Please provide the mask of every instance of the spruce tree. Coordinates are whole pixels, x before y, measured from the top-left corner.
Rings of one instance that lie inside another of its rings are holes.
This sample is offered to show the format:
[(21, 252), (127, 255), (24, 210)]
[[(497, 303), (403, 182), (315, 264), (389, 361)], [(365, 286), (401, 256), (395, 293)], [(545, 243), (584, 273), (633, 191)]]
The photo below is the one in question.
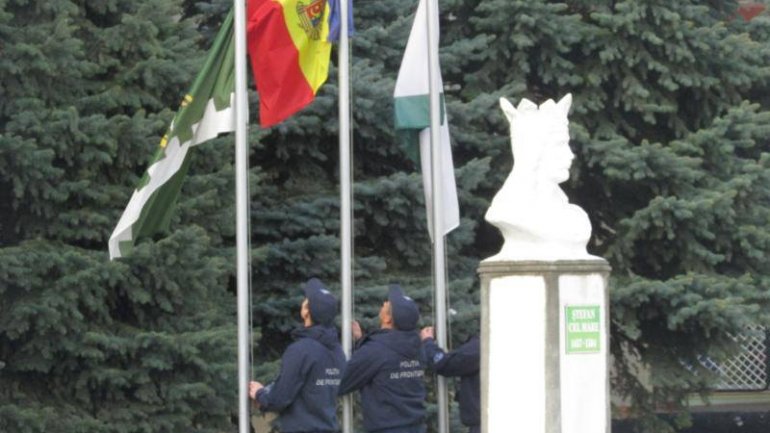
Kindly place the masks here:
[[(498, 95), (540, 101), (572, 92), (574, 99), (571, 121), (572, 146), (577, 156), (570, 181), (565, 186), (569, 196), (589, 213), (594, 230), (589, 250), (608, 259), (613, 267), (611, 285), (612, 307), (612, 348), (615, 370), (612, 391), (631, 406), (632, 414), (650, 414), (659, 409), (684, 408), (689, 393), (706, 391), (715, 378), (698, 361), (699, 355), (721, 360), (735, 352), (728, 335), (742, 332), (748, 324), (767, 324), (768, 236), (766, 225), (769, 210), (768, 155), (768, 19), (761, 16), (749, 22), (736, 17), (737, 4), (731, 1), (687, 2), (632, 1), (592, 2), (502, 1), (477, 2), (468, 16), (474, 40), (485, 40), (480, 62), (467, 54), (468, 63), (457, 69), (467, 79), (461, 89), (469, 104), (481, 109), (468, 111), (468, 130), (483, 125), (504, 135), (500, 116), (492, 117)], [(671, 426), (647, 417), (639, 427), (641, 431), (667, 431)], [(501, 142), (478, 140), (478, 154), (498, 154)], [(506, 175), (510, 162), (498, 159), (492, 176)], [(457, 47), (471, 44), (458, 40)]]
[(129, 260), (108, 261), (106, 241), (183, 94), (199, 68), (204, 54), (194, 21), (180, 18), (179, 4), (164, 0), (127, 2), (9, 1), (0, 7), (0, 195), (0, 430), (10, 432), (116, 432), (223, 431), (229, 425), (234, 399), (234, 351), (235, 341), (233, 303), (227, 291), (232, 267), (223, 241), (232, 235), (230, 146), (210, 151), (192, 172), (203, 173), (187, 182), (173, 232), (141, 244)]
[[(460, 199), (462, 225), (446, 238), (453, 344), (478, 329), (478, 261), (495, 253), (502, 239), (483, 219), (488, 203), (512, 168), (507, 125), (497, 106), (498, 98), (544, 100), (572, 92), (571, 143), (577, 156), (566, 191), (590, 215), (595, 232), (588, 249), (612, 263), (612, 346), (616, 371), (612, 392), (629, 401), (636, 414), (685, 405), (687, 394), (707, 389), (712, 377), (697, 363), (698, 354), (720, 359), (734, 350), (727, 334), (740, 332), (746, 324), (766, 324), (768, 275), (770, 184), (768, 177), (768, 18), (762, 14), (747, 22), (736, 16), (737, 3), (727, 0), (666, 2), (653, 0), (595, 1), (441, 0), (441, 57)], [(131, 258), (109, 263), (105, 243), (201, 60), (231, 2), (144, 0), (130, 3), (0, 0), (0, 126), (0, 429), (11, 431), (222, 431), (235, 408), (234, 255), (232, 136), (199, 146), (169, 231), (139, 243)], [(301, 282), (314, 275), (339, 289), (339, 217), (336, 70), (333, 64), (328, 81), (310, 107), (273, 129), (250, 128), (254, 377), (263, 381), (273, 378), (291, 329), (297, 325)], [(356, 33), (352, 48), (355, 238), (355, 315), (368, 330), (377, 326), (376, 315), (390, 281), (398, 281), (422, 305), (423, 326), (432, 322), (431, 257), (419, 170), (392, 131), (392, 93), (417, 0), (354, 1)], [(665, 431), (653, 418), (641, 429)], [(252, 126), (259, 96), (251, 90)]]

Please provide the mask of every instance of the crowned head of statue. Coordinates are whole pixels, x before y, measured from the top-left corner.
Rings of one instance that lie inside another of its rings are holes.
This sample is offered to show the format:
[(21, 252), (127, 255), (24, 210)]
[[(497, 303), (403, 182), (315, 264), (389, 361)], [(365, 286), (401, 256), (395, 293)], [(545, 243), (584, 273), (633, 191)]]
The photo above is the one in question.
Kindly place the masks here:
[(538, 105), (525, 98), (515, 108), (506, 98), (500, 98), (500, 105), (510, 124), (511, 143), (514, 161), (513, 172), (521, 176), (525, 176), (536, 182), (546, 182), (556, 184), (566, 181), (569, 177), (569, 171), (574, 155), (569, 146), (568, 114), (572, 101), (571, 94), (567, 94), (558, 103), (550, 99)]

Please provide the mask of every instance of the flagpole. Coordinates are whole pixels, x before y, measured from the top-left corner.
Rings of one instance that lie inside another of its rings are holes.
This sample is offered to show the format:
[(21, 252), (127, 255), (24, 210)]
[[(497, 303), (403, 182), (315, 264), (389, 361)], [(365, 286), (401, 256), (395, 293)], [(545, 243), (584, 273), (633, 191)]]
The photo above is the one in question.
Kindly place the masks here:
[[(352, 152), (350, 130), (349, 48), (349, 31), (348, 27), (349, 5), (348, 0), (340, 0), (340, 28), (338, 52), (338, 77), (339, 133), (340, 206), (341, 222), (340, 227), (341, 257), (341, 308), (342, 324), (341, 329), (343, 350), (348, 360), (352, 353), (352, 334), (351, 325), (353, 317), (352, 278), (352, 250), (353, 246), (352, 223), (352, 172), (351, 168)], [(342, 424), (343, 433), (353, 433), (352, 427), (353, 417), (353, 403), (351, 393), (343, 396)]]
[(235, 102), (235, 154), (236, 198), (236, 237), (237, 259), (237, 330), (238, 352), (238, 381), (239, 433), (250, 433), (249, 397), (248, 393), (249, 377), (250, 330), (249, 325), (249, 259), (248, 242), (249, 238), (248, 225), (249, 200), (248, 193), (248, 111), (246, 85), (246, 43), (245, 4), (244, 0), (234, 0), (235, 76), (234, 98)]
[[(430, 87), (430, 120), (432, 209), (433, 245), (433, 269), (435, 288), (435, 332), (436, 341), (439, 347), (446, 350), (447, 346), (446, 317), (445, 245), (442, 208), (443, 210), (442, 175), (442, 161), (440, 147), (440, 91), (439, 87), (440, 79), (440, 65), (438, 51), (439, 21), (438, 6), (438, 0), (427, 0), (429, 81)], [(437, 381), (438, 433), (448, 433), (448, 398), (446, 378), (440, 375), (436, 375)]]

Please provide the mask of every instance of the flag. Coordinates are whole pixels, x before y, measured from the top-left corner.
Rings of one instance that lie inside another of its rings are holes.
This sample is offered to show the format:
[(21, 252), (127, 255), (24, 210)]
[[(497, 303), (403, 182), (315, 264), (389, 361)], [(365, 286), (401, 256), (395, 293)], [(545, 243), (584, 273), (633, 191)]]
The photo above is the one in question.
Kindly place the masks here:
[(138, 237), (151, 235), (168, 226), (172, 208), (179, 192), (190, 162), (190, 148), (215, 137), (221, 133), (233, 131), (235, 126), (233, 105), (234, 95), (234, 63), (233, 16), (232, 11), (226, 18), (203, 67), (196, 78), (189, 93), (184, 98), (166, 134), (162, 138), (148, 169), (140, 181), (109, 240), (110, 259), (122, 257), (129, 253)]
[[(341, 31), (341, 11), (340, 0), (329, 0), (330, 13), (329, 24), (329, 34), (327, 40), (331, 42), (339, 42), (339, 35)], [(347, 25), (349, 37), (353, 35), (355, 31), (354, 29), (353, 14), (353, 7), (352, 0), (348, 2), (348, 21)]]
[[(420, 0), (399, 72), (394, 93), (395, 127), (406, 139), (408, 143), (416, 143), (419, 139), (419, 146), (429, 233), (433, 238), (432, 219), (432, 188), (430, 138), (430, 100), (427, 15), (425, 0)], [(441, 152), (441, 168), (442, 182), (439, 189), (442, 196), (443, 208), (439, 211), (443, 219), (444, 235), (459, 226), (459, 209), (452, 157), (448, 123), (442, 89), (440, 97), (441, 118), (439, 151)], [(443, 88), (439, 73), (439, 90)]]
[(260, 102), (260, 126), (267, 127), (279, 123), (311, 103), (319, 88), (327, 79), (332, 44), (329, 40), (331, 11), (327, 0), (249, 0), (247, 16), (247, 44)]

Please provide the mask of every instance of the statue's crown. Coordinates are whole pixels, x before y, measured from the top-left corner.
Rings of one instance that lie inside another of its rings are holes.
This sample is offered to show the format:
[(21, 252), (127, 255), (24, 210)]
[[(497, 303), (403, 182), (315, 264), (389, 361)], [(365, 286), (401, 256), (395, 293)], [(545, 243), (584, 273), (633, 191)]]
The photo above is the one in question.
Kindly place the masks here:
[(541, 128), (550, 126), (563, 125), (568, 123), (567, 117), (571, 104), (571, 94), (566, 94), (558, 103), (551, 99), (544, 102), (539, 106), (533, 102), (525, 98), (520, 101), (518, 107), (514, 107), (506, 98), (500, 98), (500, 104), (503, 111), (510, 122), (512, 130), (516, 130), (515, 125), (525, 125), (524, 128)]

